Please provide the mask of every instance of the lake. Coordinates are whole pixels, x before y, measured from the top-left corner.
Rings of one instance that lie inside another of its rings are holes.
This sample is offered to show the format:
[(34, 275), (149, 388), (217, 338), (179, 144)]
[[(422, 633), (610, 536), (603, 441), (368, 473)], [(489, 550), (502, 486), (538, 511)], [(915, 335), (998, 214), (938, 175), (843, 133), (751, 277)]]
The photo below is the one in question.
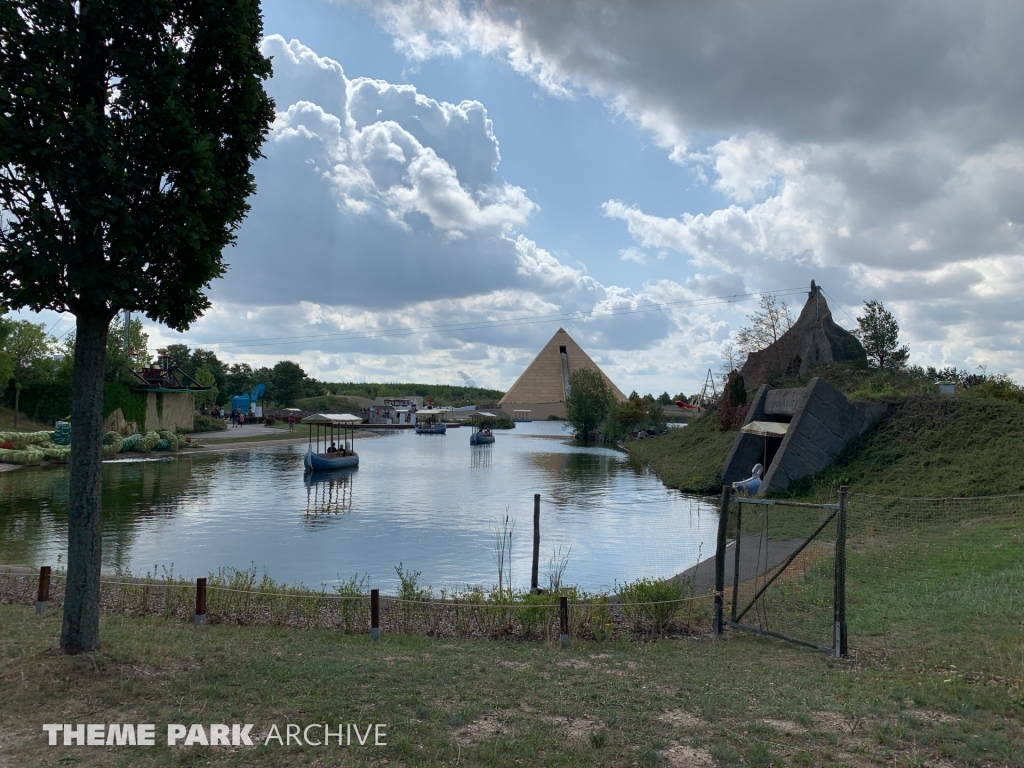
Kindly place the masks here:
[[(512, 532), (512, 581), (521, 589), (529, 586), (532, 550), (533, 494), (541, 494), (541, 585), (554, 551), (569, 554), (563, 582), (598, 591), (640, 577), (669, 577), (714, 554), (718, 515), (713, 499), (689, 496), (665, 487), (653, 473), (633, 466), (626, 455), (614, 449), (580, 445), (571, 440), (560, 422), (519, 423), (515, 430), (497, 431), (494, 445), (469, 446), (470, 428), (451, 429), (446, 435), (418, 435), (411, 431), (355, 441), (361, 467), (314, 482), (302, 473), (303, 444), (199, 455), (181, 452), (165, 458), (142, 457), (103, 463), (104, 567), (139, 574), (173, 568), (173, 573), (195, 579), (223, 567), (264, 569), (276, 580), (313, 586), (330, 585), (355, 574), (368, 575), (370, 584), (388, 592), (397, 586), (395, 566), (422, 573), (421, 582), (437, 589), (497, 583), (495, 532), (508, 516)], [(66, 551), (68, 467), (61, 466), (0, 473), (0, 563), (61, 566)]]

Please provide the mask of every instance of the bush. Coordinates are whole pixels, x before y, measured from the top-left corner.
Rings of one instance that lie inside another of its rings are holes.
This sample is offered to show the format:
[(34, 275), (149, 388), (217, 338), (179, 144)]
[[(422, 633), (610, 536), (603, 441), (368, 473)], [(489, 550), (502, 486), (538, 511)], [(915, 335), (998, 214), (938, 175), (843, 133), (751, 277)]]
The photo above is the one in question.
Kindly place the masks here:
[(638, 632), (661, 633), (667, 624), (682, 608), (681, 601), (693, 595), (693, 580), (678, 578), (666, 580), (658, 580), (645, 577), (625, 584), (617, 588), (618, 598), (622, 602), (625, 615), (633, 621), (634, 627)]
[(214, 431), (222, 431), (227, 429), (226, 423), (222, 420), (213, 418), (199, 413), (195, 413), (193, 428), (190, 432), (195, 433)]

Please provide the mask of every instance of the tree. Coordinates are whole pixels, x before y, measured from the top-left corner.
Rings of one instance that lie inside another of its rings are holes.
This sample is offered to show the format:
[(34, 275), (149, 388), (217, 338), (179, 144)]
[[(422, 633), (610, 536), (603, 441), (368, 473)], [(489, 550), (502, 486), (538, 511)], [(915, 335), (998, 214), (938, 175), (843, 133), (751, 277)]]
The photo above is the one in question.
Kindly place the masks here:
[(898, 345), (899, 327), (895, 318), (880, 301), (871, 300), (865, 302), (865, 314), (857, 318), (859, 328), (855, 333), (862, 343), (869, 358), (880, 368), (899, 369), (905, 367), (909, 354), (909, 347)]
[(224, 405), (231, 394), (239, 394), (228, 392), (226, 373), (226, 367), (213, 351), (199, 348), (193, 351), (189, 361), (189, 368), (188, 373), (194, 377), (196, 372), (203, 366), (207, 367), (213, 375), (218, 391), (216, 402)]
[(67, 574), (61, 646), (69, 654), (98, 648), (101, 549), (100, 510), (103, 375), (109, 323), (120, 310), (136, 311), (175, 330), (184, 330), (211, 304), (203, 291), (225, 270), (222, 251), (233, 242), (256, 186), (249, 167), (258, 156), (273, 116), (273, 104), (262, 87), (272, 68), (259, 49), (263, 26), (258, 0), (102, 0), (51, 2), (47, 0), (6, 0), (0, 7), (0, 302), (12, 307), (73, 313), (76, 319), (72, 398), (72, 435)]
[(659, 404), (663, 406), (668, 406), (673, 404), (673, 400), (666, 390), (657, 399)]
[(275, 401), (284, 406), (294, 406), (295, 402), (303, 396), (304, 390), (305, 373), (299, 365), (291, 361), (279, 361), (273, 368), (273, 388)]
[(590, 432), (598, 427), (608, 414), (613, 402), (611, 389), (599, 373), (585, 368), (581, 368), (569, 374), (569, 392), (566, 399), (566, 411), (567, 419), (577, 437), (585, 439)]
[(204, 387), (208, 387), (210, 390), (203, 392), (196, 392), (194, 396), (195, 404), (200, 407), (209, 406), (215, 404), (217, 400), (218, 390), (215, 379), (213, 374), (207, 366), (204, 365), (195, 371), (194, 377), (195, 381)]
[(37, 324), (26, 321), (9, 322), (4, 349), (12, 364), (12, 376), (15, 391), (14, 404), (14, 429), (18, 428), (20, 393), (29, 380), (38, 361), (50, 353), (51, 341), (47, 336), (45, 324)]
[(231, 365), (226, 372), (226, 383), (229, 393), (240, 394), (250, 391), (256, 383), (253, 371), (250, 365), (245, 363), (237, 364)]
[(12, 323), (2, 316), (2, 308), (0, 308), (0, 393), (5, 391), (9, 382), (14, 374), (14, 363), (10, 356), (5, 350), (5, 343), (10, 331)]
[(166, 349), (170, 365), (183, 371), (189, 375), (193, 375), (195, 371), (191, 363), (191, 350), (187, 345), (181, 344), (168, 345)]
[[(783, 302), (778, 302), (773, 294), (761, 294), (758, 309), (748, 317), (750, 325), (739, 330), (736, 337), (737, 345), (744, 358), (750, 354), (764, 349), (777, 341), (793, 324), (793, 319), (787, 304)], [(737, 359), (732, 359), (724, 363), (730, 366), (729, 370), (740, 367), (736, 365)], [(732, 350), (728, 348), (728, 354), (732, 356)]]

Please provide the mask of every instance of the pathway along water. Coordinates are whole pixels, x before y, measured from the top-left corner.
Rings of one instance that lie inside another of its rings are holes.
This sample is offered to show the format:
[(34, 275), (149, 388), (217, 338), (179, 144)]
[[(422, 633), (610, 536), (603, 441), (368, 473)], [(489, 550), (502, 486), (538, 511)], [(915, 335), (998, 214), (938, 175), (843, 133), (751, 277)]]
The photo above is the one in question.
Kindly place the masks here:
[[(172, 567), (175, 574), (195, 578), (224, 567), (265, 569), (275, 580), (316, 586), (367, 573), (373, 585), (389, 591), (398, 586), (394, 566), (422, 572), (421, 583), (436, 588), (497, 583), (494, 526), (508, 514), (513, 522), (512, 577), (518, 587), (528, 587), (531, 567), (533, 493), (541, 493), (541, 584), (553, 550), (571, 551), (564, 581), (594, 591), (643, 576), (668, 577), (713, 554), (717, 523), (714, 500), (686, 496), (665, 487), (654, 474), (633, 467), (624, 454), (608, 448), (579, 446), (568, 439), (561, 422), (536, 422), (498, 433), (494, 445), (469, 446), (467, 430), (454, 430), (446, 435), (416, 435), (412, 431), (359, 441), (360, 469), (308, 479), (301, 469), (305, 444), (269, 447), (211, 455), (106, 462), (103, 467), (104, 567), (140, 574)], [(68, 475), (66, 466), (0, 473), (0, 563), (59, 566), (66, 547)]]

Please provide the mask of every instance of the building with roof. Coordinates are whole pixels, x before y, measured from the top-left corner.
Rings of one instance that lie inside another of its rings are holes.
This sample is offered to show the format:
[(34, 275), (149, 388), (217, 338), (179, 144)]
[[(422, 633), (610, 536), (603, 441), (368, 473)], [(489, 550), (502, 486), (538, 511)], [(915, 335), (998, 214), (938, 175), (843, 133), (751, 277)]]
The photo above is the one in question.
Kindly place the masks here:
[(572, 372), (584, 368), (597, 372), (605, 381), (618, 401), (624, 402), (628, 399), (600, 368), (563, 329), (559, 329), (498, 403), (499, 408), (516, 420), (545, 420), (552, 416), (564, 419), (566, 415), (565, 403), (569, 388), (569, 377)]

